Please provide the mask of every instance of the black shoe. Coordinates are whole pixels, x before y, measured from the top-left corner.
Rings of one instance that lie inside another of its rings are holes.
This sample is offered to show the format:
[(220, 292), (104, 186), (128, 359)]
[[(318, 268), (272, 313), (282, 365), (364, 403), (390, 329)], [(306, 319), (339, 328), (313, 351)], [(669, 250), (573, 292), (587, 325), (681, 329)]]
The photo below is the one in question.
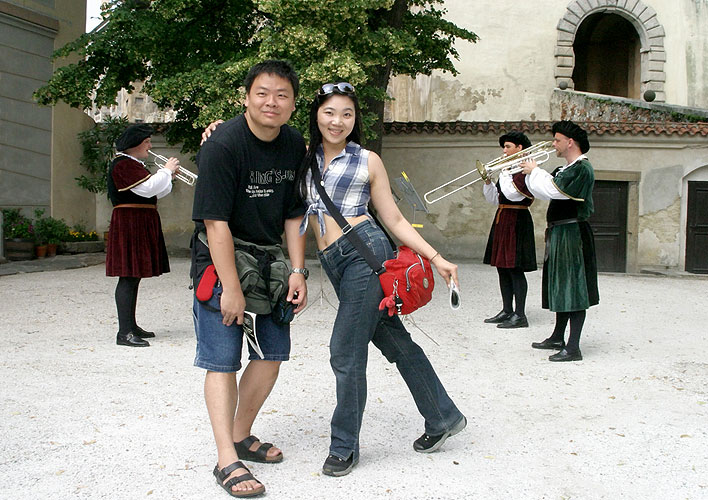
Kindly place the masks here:
[(145, 347), (150, 346), (149, 342), (140, 338), (131, 332), (127, 334), (117, 334), (116, 344), (121, 345), (135, 347)]
[(434, 436), (428, 434), (424, 434), (413, 443), (413, 447), (416, 452), (423, 453), (431, 453), (439, 449), (443, 445), (447, 438), (456, 434), (463, 430), (467, 424), (466, 418), (463, 415), (460, 420), (448, 431), (442, 434)]
[(559, 350), (564, 349), (565, 345), (564, 341), (562, 340), (559, 341), (548, 338), (541, 342), (535, 342), (531, 344), (532, 348), (539, 349), (555, 350)]
[(505, 321), (497, 325), (497, 328), (519, 328), (528, 327), (528, 322), (526, 316), (520, 316), (514, 313)]
[(507, 313), (503, 310), (499, 312), (499, 313), (492, 317), (485, 319), (484, 318), (484, 323), (501, 323), (509, 319), (512, 315), (512, 313)]
[(146, 331), (140, 327), (136, 326), (132, 329), (132, 333), (136, 336), (142, 339), (149, 338), (154, 338), (156, 333), (152, 332)]
[(575, 361), (579, 361), (583, 359), (581, 352), (579, 349), (570, 353), (565, 349), (564, 349), (559, 352), (553, 355), (549, 356), (549, 361), (556, 362)]
[(338, 477), (343, 476), (348, 474), (358, 462), (358, 458), (354, 459), (354, 454), (352, 453), (347, 461), (330, 454), (327, 458), (323, 466), (323, 474), (330, 476)]

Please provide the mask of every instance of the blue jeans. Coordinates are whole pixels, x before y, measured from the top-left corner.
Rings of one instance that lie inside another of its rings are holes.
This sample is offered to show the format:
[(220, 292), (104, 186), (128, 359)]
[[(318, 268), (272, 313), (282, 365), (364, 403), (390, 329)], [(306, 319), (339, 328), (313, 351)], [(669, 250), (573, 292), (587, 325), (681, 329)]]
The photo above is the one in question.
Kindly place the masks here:
[[(317, 255), (338, 296), (339, 306), (330, 343), (330, 363), (336, 378), (337, 403), (331, 422), (331, 437), (330, 454), (346, 460), (353, 454), (358, 460), (359, 450), (359, 436), (367, 394), (366, 372), (369, 340), (373, 342), (389, 361), (395, 364), (413, 397), (418, 410), (425, 420), (425, 432), (432, 435), (445, 433), (461, 419), (462, 415), (448, 395), (423, 350), (414, 342), (397, 316), (391, 317), (377, 308), (384, 296), (378, 278), (346, 237), (342, 237)], [(366, 221), (355, 226), (354, 230), (381, 261), (393, 258), (393, 252), (385, 235), (373, 221)]]
[[(239, 371), (241, 367), (242, 347), (244, 342), (248, 344), (249, 360), (261, 359), (253, 348), (244, 339), (243, 328), (235, 322), (228, 327), (222, 323), (223, 318), (220, 311), (220, 299), (223, 287), (219, 285), (214, 287), (211, 299), (204, 305), (194, 297), (193, 302), (193, 317), (197, 342), (194, 365), (210, 371), (230, 373)], [(283, 326), (276, 324), (269, 315), (256, 315), (255, 334), (265, 360), (272, 361), (288, 361), (291, 347), (290, 330), (290, 325)]]

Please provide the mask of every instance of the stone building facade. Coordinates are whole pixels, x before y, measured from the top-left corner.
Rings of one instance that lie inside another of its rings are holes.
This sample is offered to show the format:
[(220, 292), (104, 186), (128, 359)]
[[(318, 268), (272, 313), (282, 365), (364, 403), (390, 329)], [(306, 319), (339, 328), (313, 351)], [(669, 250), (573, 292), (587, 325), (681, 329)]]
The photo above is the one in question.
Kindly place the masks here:
[[(657, 266), (708, 273), (708, 0), (477, 0), (471, 9), (468, 0), (446, 0), (447, 17), (480, 35), (479, 42), (456, 44), (458, 76), (439, 73), (430, 76), (392, 78), (388, 91), (394, 99), (385, 110), (386, 129), (382, 154), (396, 191), (396, 179), (404, 169), (414, 187), (421, 194), (473, 168), (476, 161), (488, 161), (500, 155), (497, 139), (505, 130), (523, 129), (534, 142), (550, 139), (550, 125), (559, 119), (573, 119), (588, 129), (592, 148), (588, 154), (596, 170), (596, 206), (599, 208), (594, 223), (605, 270), (636, 271)], [(451, 257), (481, 260), (494, 208), (485, 203), (478, 184), (427, 207), (428, 213), (412, 210), (402, 193), (399, 205), (408, 217), (423, 225), (421, 232), (438, 248)], [(175, 193), (160, 203), (167, 244), (173, 250), (186, 249), (191, 228), (192, 189), (178, 182)], [(96, 120), (108, 114), (128, 115), (132, 121), (170, 121), (170, 111), (158, 111), (141, 92), (120, 96), (114, 109), (88, 110)], [(52, 150), (52, 192), (84, 199), (72, 179), (78, 175)], [(111, 211), (103, 195), (89, 203), (97, 230), (105, 230)], [(537, 201), (532, 208), (540, 257), (542, 255), (545, 203)], [(47, 12), (46, 1), (0, 1), (0, 7), (11, 4)], [(159, 136), (154, 138), (155, 149), (166, 156), (178, 155), (179, 146), (166, 146)], [(57, 194), (51, 198), (52, 210), (62, 216), (72, 212)], [(543, 166), (550, 169), (560, 163), (553, 157)], [(188, 158), (180, 157), (183, 165), (196, 170)]]
[(71, 223), (84, 222), (89, 228), (95, 225), (95, 196), (79, 188), (73, 179), (83, 173), (79, 161), (82, 152), (77, 139), (78, 133), (91, 127), (93, 123), (85, 114), (62, 103), (54, 107), (42, 107), (34, 103), (32, 93), (47, 81), (59, 64), (51, 60), (52, 52), (80, 36), (85, 30), (85, 2), (70, 0), (0, 0), (0, 118), (0, 207), (19, 207), (29, 216), (36, 209), (42, 209)]
[[(596, 170), (596, 234), (599, 250), (606, 253), (605, 270), (632, 271), (661, 266), (708, 273), (708, 90), (703, 82), (708, 81), (708, 0), (541, 0), (535, 3), (506, 0), (480, 0), (472, 9), (462, 0), (445, 1), (449, 19), (476, 32), (481, 38), (476, 44), (459, 44), (458, 76), (436, 74), (414, 78), (396, 77), (390, 83), (389, 92), (395, 99), (386, 110), (387, 131), (383, 146), (383, 158), (393, 178), (404, 168), (414, 187), (422, 193), (473, 168), (476, 160), (487, 161), (499, 156), (497, 137), (510, 128), (527, 131), (533, 142), (550, 139), (550, 124), (560, 119), (573, 119), (589, 130), (592, 148), (588, 155)], [(428, 207), (423, 234), (452, 255), (481, 260), (494, 207), (486, 205), (478, 184)], [(536, 201), (533, 208), (539, 252), (543, 244), (545, 203)], [(555, 158), (547, 162), (549, 170), (560, 164)]]

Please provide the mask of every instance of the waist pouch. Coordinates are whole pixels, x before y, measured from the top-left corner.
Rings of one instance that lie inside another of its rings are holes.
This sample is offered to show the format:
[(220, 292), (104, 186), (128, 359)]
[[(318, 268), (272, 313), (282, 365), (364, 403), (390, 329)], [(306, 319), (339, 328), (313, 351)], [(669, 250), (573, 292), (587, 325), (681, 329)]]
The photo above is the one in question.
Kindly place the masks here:
[[(288, 290), (289, 269), (281, 245), (258, 245), (234, 238), (235, 263), (241, 287), (246, 301), (246, 310), (255, 314), (273, 314), (273, 319), (280, 324), (289, 323), (292, 318), (292, 305), (286, 301)], [(192, 244), (192, 276), (197, 300), (204, 303), (211, 299), (214, 287), (219, 281), (209, 253), (206, 232), (194, 232)]]
[(388, 260), (383, 263), (386, 271), (378, 275), (384, 294), (384, 298), (379, 305), (379, 310), (388, 309), (388, 316), (409, 314), (431, 301), (434, 285), (434, 278), (430, 261), (406, 246), (399, 246), (396, 258)]

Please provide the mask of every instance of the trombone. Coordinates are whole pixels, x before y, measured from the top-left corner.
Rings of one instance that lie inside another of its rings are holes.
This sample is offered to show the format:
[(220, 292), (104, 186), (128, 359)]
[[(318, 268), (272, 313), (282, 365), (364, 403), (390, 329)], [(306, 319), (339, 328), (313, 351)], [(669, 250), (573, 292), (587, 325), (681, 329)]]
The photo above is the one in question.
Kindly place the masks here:
[[(194, 186), (197, 180), (198, 176), (180, 165), (175, 175), (175, 177), (190, 186)], [(155, 153), (150, 150), (147, 152), (154, 156), (154, 163), (159, 167), (163, 168), (169, 159), (164, 156)]]
[[(465, 173), (425, 193), (424, 198), (427, 204), (431, 204), (441, 200), (481, 180), (487, 180), (493, 174), (500, 171), (506, 171), (510, 174), (516, 174), (522, 170), (519, 164), (534, 159), (539, 165), (545, 162), (550, 158), (551, 153), (555, 151), (552, 145), (552, 141), (544, 141), (524, 150), (509, 156), (501, 156), (485, 164), (477, 161), (476, 168)], [(443, 191), (446, 187), (466, 177), (478, 173), (480, 176), (444, 194), (438, 194), (439, 191)]]

